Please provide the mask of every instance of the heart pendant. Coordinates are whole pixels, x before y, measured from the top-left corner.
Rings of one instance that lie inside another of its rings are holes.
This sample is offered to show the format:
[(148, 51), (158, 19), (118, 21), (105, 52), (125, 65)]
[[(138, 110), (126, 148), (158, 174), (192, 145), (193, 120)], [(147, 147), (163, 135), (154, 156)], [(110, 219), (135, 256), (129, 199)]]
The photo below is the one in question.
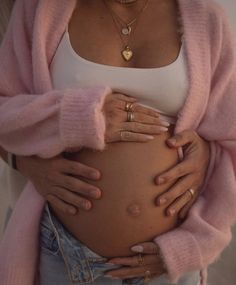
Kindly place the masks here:
[(128, 61), (132, 58), (133, 54), (132, 50), (127, 46), (122, 52), (122, 55), (125, 60)]

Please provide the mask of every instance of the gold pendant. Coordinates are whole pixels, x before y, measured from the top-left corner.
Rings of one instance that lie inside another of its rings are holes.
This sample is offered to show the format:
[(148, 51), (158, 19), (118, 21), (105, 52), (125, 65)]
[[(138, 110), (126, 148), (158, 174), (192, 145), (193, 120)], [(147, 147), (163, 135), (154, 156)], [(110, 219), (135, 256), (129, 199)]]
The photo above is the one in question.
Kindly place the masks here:
[(133, 53), (129, 46), (126, 46), (124, 50), (122, 51), (122, 55), (124, 59), (124, 60), (128, 61), (133, 57)]

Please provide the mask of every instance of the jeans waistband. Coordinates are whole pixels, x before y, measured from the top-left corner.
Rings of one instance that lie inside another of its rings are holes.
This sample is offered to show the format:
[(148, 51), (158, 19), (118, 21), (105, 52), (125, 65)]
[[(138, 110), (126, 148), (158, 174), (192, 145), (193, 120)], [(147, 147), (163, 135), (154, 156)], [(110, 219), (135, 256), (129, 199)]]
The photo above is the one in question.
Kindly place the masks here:
[(104, 272), (110, 269), (118, 268), (121, 266), (115, 265), (106, 264), (107, 258), (101, 256), (95, 253), (82, 243), (71, 235), (57, 219), (49, 209), (48, 205), (46, 205), (44, 214), (43, 218), (45, 223), (49, 223), (49, 226), (51, 226), (56, 236), (60, 251), (65, 263), (69, 276), (70, 280), (72, 284), (84, 284), (93, 282), (94, 280), (103, 275)]

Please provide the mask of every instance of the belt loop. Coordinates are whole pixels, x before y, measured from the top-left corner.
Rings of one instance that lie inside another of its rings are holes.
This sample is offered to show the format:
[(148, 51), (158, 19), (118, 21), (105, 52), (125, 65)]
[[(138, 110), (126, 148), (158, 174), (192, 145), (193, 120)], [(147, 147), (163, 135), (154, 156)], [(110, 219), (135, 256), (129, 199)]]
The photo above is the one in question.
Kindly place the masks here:
[(76, 244), (77, 240), (67, 232), (67, 231), (64, 227), (50, 211), (48, 204), (47, 203), (46, 208), (49, 218), (51, 224), (55, 233), (58, 243), (60, 251), (64, 260), (71, 284), (85, 284), (89, 283), (93, 281), (93, 273), (89, 263), (87, 260), (82, 247), (78, 247)]
[(67, 272), (69, 276), (70, 282), (72, 285), (72, 278), (70, 273), (70, 269), (68, 263), (68, 261), (64, 253), (63, 248), (62, 248), (60, 239), (59, 234), (53, 222), (53, 220), (51, 216), (51, 213), (47, 202), (45, 207), (49, 218), (49, 220), (50, 222), (54, 232), (55, 233), (59, 248), (62, 256), (65, 263), (65, 264), (67, 271)]

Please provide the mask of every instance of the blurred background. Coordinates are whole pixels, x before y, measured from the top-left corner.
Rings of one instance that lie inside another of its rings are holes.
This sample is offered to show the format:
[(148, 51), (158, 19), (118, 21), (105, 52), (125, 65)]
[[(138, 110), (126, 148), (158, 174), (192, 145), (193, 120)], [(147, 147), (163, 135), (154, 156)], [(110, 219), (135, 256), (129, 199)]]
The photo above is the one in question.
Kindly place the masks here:
[[(236, 285), (236, 225), (233, 229), (233, 233), (234, 237), (231, 243), (225, 250), (217, 262), (209, 268), (209, 278), (208, 285)], [(7, 214), (7, 210), (9, 203), (10, 198), (6, 188), (7, 183), (5, 171), (7, 167), (4, 162), (0, 158), (0, 239), (3, 232), (4, 226), (4, 222)], [(0, 0), (0, 39), (1, 39), (5, 29), (5, 24), (7, 20), (10, 13), (10, 9), (13, 2), (13, 0)], [(228, 14), (230, 20), (236, 37), (236, 0), (217, 0), (225, 9)]]

